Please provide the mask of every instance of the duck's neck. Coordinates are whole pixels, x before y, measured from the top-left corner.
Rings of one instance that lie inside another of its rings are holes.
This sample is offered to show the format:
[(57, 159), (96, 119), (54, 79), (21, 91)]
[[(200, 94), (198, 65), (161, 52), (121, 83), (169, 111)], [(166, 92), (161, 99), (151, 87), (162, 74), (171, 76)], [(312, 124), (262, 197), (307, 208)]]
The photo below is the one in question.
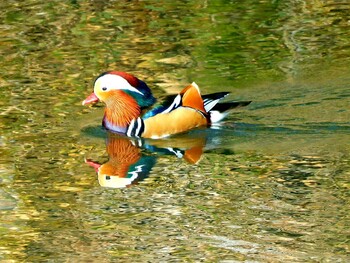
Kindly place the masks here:
[(126, 133), (128, 127), (131, 121), (136, 118), (140, 116), (141, 110), (135, 99), (134, 99), (129, 95), (124, 93), (123, 95), (119, 95), (106, 101), (106, 106), (104, 114), (103, 123), (104, 127), (112, 131), (120, 133)]

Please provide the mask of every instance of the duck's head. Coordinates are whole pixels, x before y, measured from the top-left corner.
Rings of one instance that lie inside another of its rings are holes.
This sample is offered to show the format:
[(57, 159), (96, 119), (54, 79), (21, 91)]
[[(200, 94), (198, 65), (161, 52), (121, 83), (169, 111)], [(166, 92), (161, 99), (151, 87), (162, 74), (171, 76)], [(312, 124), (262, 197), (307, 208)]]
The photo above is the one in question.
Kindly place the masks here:
[(124, 72), (116, 71), (110, 71), (103, 73), (97, 77), (94, 83), (94, 92), (90, 95), (83, 101), (83, 105), (84, 105), (100, 101), (106, 104), (107, 107), (113, 105), (117, 101), (121, 99), (135, 100), (135, 101), (141, 109), (151, 106), (155, 103), (155, 99), (152, 94), (150, 89), (145, 83), (134, 76), (130, 74)]

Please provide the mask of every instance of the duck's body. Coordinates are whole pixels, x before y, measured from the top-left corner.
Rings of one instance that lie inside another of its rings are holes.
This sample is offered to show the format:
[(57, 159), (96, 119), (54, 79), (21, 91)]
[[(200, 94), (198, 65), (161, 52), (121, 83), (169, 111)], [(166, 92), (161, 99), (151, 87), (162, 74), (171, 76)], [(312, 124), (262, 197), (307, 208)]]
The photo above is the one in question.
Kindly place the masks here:
[(177, 95), (168, 97), (167, 102), (144, 113), (144, 111), (155, 103), (155, 99), (147, 85), (143, 82), (132, 75), (124, 72), (112, 71), (102, 74), (97, 78), (94, 84), (94, 91), (83, 103), (83, 105), (99, 101), (105, 102), (106, 106), (102, 124), (107, 129), (113, 132), (124, 134), (130, 137), (157, 138), (162, 138), (170, 135), (188, 131), (197, 127), (210, 125), (215, 122), (219, 121), (226, 116), (228, 110), (236, 107), (248, 105), (251, 101), (237, 102), (217, 103), (230, 93), (222, 92), (201, 96), (198, 86), (194, 83), (188, 86)]

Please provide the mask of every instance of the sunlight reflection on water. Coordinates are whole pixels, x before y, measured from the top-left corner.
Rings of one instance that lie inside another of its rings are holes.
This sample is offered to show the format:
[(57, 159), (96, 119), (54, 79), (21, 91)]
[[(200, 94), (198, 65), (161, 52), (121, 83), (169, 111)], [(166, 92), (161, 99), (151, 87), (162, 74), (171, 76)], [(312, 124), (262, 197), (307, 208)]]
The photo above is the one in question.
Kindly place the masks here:
[[(347, 232), (349, 208), (349, 88), (349, 3), (336, 1), (314, 2), (273, 1), (264, 3), (203, 1), (176, 2), (52, 1), (31, 0), (22, 3), (2, 2), (0, 52), (3, 56), (0, 83), (1, 128), (0, 193), (0, 261), (87, 261), (94, 260), (103, 262), (116, 261), (151, 262), (192, 261), (221, 262), (243, 261), (258, 262), (304, 261), (347, 262), (349, 250)], [(251, 105), (234, 113), (217, 129), (193, 131), (192, 137), (204, 136), (206, 141), (199, 162), (194, 165), (175, 155), (151, 150), (160, 145), (135, 150), (140, 158), (147, 157), (155, 161), (147, 176), (131, 187), (119, 189), (101, 188), (95, 171), (85, 163), (84, 158), (102, 164), (118, 158), (106, 150), (107, 133), (100, 128), (102, 108), (82, 108), (81, 101), (91, 90), (94, 76), (107, 69), (125, 70), (133, 73), (150, 84), (156, 97), (177, 92), (189, 82), (196, 81), (204, 93), (228, 90), (234, 100), (254, 100)]]

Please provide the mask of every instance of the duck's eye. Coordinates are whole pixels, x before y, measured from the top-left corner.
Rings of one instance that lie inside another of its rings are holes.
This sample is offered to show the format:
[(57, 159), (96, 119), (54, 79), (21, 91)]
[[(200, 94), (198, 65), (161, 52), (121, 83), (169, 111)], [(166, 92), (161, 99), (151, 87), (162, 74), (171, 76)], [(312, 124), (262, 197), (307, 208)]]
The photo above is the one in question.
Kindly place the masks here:
[(105, 91), (107, 90), (107, 87), (102, 87), (102, 90)]

